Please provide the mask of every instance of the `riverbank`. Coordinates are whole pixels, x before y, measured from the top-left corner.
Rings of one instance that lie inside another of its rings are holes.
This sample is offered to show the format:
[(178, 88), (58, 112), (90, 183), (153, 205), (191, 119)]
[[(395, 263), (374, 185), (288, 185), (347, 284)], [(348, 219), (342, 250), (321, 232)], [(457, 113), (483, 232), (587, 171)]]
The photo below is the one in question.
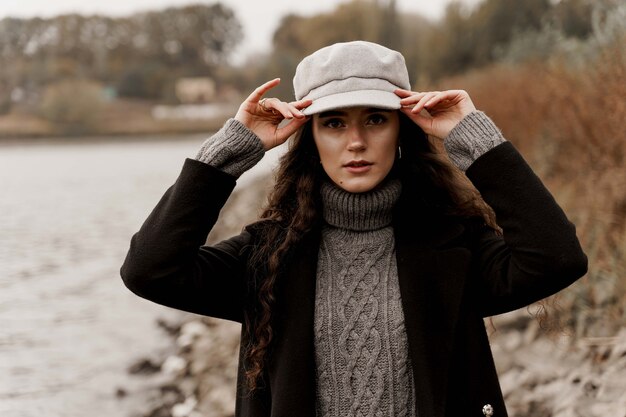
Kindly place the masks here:
[(142, 135), (178, 134), (213, 132), (219, 129), (228, 118), (235, 114), (238, 104), (225, 103), (219, 107), (219, 111), (206, 115), (191, 115), (187, 118), (180, 112), (171, 112), (173, 117), (154, 117), (164, 112), (154, 111), (160, 109), (154, 102), (142, 100), (119, 99), (103, 105), (98, 114), (88, 126), (56, 124), (46, 120), (31, 110), (24, 108), (16, 108), (8, 114), (0, 116), (0, 140), (16, 140), (28, 138), (82, 137), (86, 136), (95, 137), (116, 137)]
[[(495, 331), (490, 336), (503, 391), (511, 417), (626, 417), (626, 392), (623, 388), (626, 381), (626, 328), (613, 337), (578, 339), (564, 332), (550, 335), (540, 328), (539, 323), (527, 310), (522, 309), (512, 313), (494, 318)], [(164, 356), (139, 359), (129, 370), (135, 373), (147, 369), (151, 383), (145, 393), (148, 400), (143, 411), (134, 417), (229, 417), (234, 415), (235, 395), (240, 325), (225, 321), (191, 315), (176, 323), (158, 322), (171, 335), (172, 349)], [(231, 198), (209, 240), (215, 242), (239, 232), (242, 226), (256, 218), (257, 209), (265, 197), (270, 181), (268, 176), (256, 179), (237, 191)]]

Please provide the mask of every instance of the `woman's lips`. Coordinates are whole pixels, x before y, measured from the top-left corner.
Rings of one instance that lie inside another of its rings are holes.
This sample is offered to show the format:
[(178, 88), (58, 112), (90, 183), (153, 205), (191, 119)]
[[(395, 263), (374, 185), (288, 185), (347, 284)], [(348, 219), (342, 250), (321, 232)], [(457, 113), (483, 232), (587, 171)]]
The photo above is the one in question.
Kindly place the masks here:
[(374, 163), (367, 161), (363, 160), (359, 160), (357, 161), (351, 161), (345, 164), (344, 163), (344, 167), (348, 172), (357, 174), (358, 173), (363, 173), (368, 172), (371, 168), (373, 164)]

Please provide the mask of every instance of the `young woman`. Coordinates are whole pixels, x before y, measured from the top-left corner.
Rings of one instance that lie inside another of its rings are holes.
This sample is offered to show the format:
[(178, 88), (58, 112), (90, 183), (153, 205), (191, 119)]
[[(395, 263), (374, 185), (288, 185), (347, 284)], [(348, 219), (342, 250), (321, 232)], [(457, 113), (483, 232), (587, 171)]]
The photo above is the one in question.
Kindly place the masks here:
[[(187, 159), (178, 180), (165, 194), (133, 239), (121, 273), (128, 288), (140, 296), (171, 307), (242, 323), (236, 416), (507, 416), (482, 318), (522, 307), (562, 290), (586, 272), (587, 262), (570, 222), (532, 170), (486, 115), (476, 110), (466, 91), (412, 92), (402, 55), (374, 43), (360, 41), (330, 45), (303, 59), (293, 80), (297, 100), (289, 103), (265, 96), (280, 80), (269, 81), (255, 90), (242, 104), (234, 118), (203, 145), (195, 160)], [(239, 235), (210, 247), (204, 243), (239, 175), (259, 161), (264, 152), (284, 142), (295, 133), (288, 152), (282, 157), (273, 192), (259, 222), (250, 225)], [(443, 142), (449, 162), (429, 140), (427, 135)], [(468, 187), (462, 170), (480, 193)]]

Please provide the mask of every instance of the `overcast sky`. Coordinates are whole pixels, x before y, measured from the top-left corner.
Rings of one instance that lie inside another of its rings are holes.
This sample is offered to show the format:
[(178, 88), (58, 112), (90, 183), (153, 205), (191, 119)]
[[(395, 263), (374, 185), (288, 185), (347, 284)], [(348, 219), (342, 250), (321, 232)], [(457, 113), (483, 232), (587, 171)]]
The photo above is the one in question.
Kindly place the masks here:
[[(227, 5), (234, 10), (244, 29), (244, 38), (240, 46), (234, 55), (235, 60), (239, 61), (246, 55), (254, 51), (265, 51), (270, 47), (271, 37), (281, 17), (288, 13), (296, 13), (306, 15), (331, 10), (343, 0), (222, 0), (222, 3)], [(154, 10), (170, 6), (180, 6), (193, 3), (201, 3), (212, 4), (215, 0), (104, 0), (96, 2), (81, 0), (0, 0), (0, 19), (8, 16), (17, 17), (31, 17), (35, 16), (46, 17), (75, 12), (86, 14), (104, 14), (117, 16), (130, 14), (137, 11)], [(397, 0), (399, 11), (413, 11), (418, 12), (425, 16), (435, 19), (441, 16), (449, 0)], [(464, 3), (473, 4), (479, 0), (463, 0)]]

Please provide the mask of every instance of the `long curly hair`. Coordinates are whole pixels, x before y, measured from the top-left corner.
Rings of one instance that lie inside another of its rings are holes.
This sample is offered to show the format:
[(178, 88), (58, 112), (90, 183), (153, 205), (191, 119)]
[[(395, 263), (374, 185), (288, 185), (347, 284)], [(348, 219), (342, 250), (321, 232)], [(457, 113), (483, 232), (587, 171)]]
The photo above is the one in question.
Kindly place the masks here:
[[(273, 339), (272, 310), (275, 301), (274, 286), (277, 279), (284, 270), (285, 260), (291, 251), (306, 234), (321, 224), (321, 207), (319, 193), (321, 182), (330, 181), (323, 169), (313, 138), (311, 120), (292, 137), (288, 151), (281, 157), (274, 186), (260, 220), (262, 239), (252, 252), (249, 268), (255, 278), (252, 305), (245, 315), (246, 330), (243, 357), (246, 365), (245, 382), (251, 392), (261, 386), (265, 360)], [(486, 224), (498, 231), (494, 213), (464, 175), (448, 161), (444, 154), (415, 123), (400, 113), (400, 133), (401, 158), (397, 158), (390, 174), (399, 177), (403, 186), (403, 195), (419, 195), (418, 203), (427, 205), (443, 214), (482, 218)]]

